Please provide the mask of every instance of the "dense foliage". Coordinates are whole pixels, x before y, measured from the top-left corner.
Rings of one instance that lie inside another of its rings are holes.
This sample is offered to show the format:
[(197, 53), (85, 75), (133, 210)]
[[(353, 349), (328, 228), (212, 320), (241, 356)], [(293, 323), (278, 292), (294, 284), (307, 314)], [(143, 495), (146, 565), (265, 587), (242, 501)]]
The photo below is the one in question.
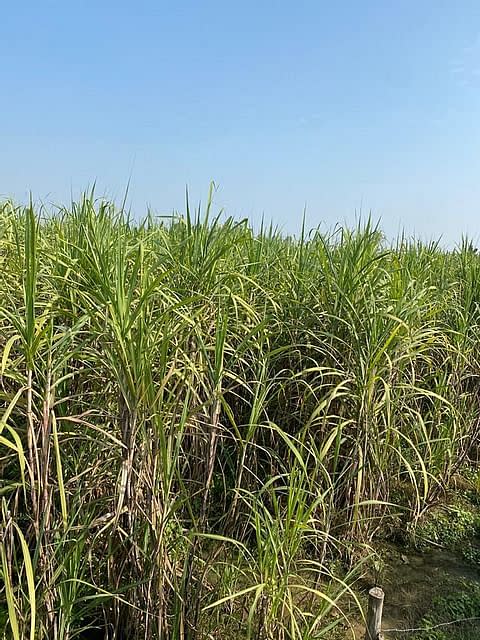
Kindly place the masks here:
[(69, 640), (97, 626), (101, 637), (186, 639), (215, 638), (311, 639), (325, 636), (341, 615), (341, 595), (348, 593), (363, 556), (360, 550), (379, 530), (397, 522), (400, 502), (403, 523), (412, 522), (438, 497), (467, 457), (474, 461), (479, 427), (480, 259), (468, 243), (454, 251), (402, 240), (390, 248), (373, 225), (284, 237), (271, 228), (254, 232), (245, 221), (211, 217), (210, 199), (205, 210), (161, 221), (149, 216), (140, 224), (110, 204), (88, 197), (53, 214), (5, 203), (0, 210), (0, 549), (0, 630), (6, 637)]

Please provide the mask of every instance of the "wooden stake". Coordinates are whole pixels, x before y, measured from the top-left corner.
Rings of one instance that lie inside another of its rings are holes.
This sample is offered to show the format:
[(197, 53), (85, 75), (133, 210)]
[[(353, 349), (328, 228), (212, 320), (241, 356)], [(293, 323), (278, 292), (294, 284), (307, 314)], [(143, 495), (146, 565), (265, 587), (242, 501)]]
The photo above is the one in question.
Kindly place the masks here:
[(383, 636), (381, 632), (382, 612), (383, 610), (384, 594), (383, 590), (379, 587), (374, 587), (369, 590), (369, 595), (367, 619), (367, 626), (365, 640), (382, 640)]

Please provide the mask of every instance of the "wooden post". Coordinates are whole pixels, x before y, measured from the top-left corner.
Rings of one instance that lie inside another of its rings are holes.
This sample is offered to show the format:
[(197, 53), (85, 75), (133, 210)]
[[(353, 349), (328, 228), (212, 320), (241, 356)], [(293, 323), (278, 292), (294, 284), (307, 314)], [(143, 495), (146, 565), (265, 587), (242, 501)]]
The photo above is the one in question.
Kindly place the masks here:
[(382, 612), (383, 610), (384, 594), (383, 590), (379, 587), (374, 587), (369, 590), (369, 595), (367, 619), (367, 626), (365, 640), (382, 640), (383, 636), (381, 632)]

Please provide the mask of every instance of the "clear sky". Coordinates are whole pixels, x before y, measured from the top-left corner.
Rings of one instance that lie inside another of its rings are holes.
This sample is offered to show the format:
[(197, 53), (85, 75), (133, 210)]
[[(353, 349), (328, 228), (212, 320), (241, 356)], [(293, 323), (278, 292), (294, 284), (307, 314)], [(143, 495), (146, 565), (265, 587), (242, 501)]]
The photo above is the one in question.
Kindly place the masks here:
[(149, 206), (162, 215), (183, 207), (186, 183), (195, 202), (205, 197), (211, 179), (217, 183), (216, 203), (236, 217), (247, 216), (257, 222), (263, 214), (288, 232), (297, 232), (305, 204), (308, 225), (353, 222), (360, 211), (381, 219), (384, 230), (392, 237), (399, 229), (455, 243), (464, 232), (479, 237), (480, 200), (480, 0), (376, 0), (271, 2), (112, 0), (21, 0), (1, 3), (0, 194), (25, 201), (29, 192), (47, 202), (65, 201), (96, 181), (98, 193), (120, 198), (130, 178), (130, 203), (139, 216)]

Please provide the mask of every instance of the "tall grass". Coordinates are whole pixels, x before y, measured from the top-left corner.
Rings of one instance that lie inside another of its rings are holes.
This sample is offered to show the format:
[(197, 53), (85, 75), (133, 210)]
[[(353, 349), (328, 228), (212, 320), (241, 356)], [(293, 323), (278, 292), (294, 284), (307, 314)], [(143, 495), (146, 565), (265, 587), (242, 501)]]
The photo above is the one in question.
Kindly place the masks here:
[(71, 639), (98, 630), (101, 637), (186, 639), (237, 638), (309, 640), (327, 636), (342, 617), (342, 598), (357, 599), (352, 585), (362, 570), (363, 549), (400, 508), (411, 523), (445, 490), (461, 464), (477, 455), (478, 411), (480, 261), (469, 243), (454, 251), (402, 240), (390, 248), (370, 221), (352, 230), (303, 233), (297, 240), (266, 227), (255, 234), (247, 222), (212, 217), (210, 197), (206, 208), (161, 222), (149, 215), (141, 224), (110, 203), (86, 197), (48, 217), (42, 210), (5, 203), (0, 210), (0, 434), (1, 559), (0, 622), (5, 638)]

